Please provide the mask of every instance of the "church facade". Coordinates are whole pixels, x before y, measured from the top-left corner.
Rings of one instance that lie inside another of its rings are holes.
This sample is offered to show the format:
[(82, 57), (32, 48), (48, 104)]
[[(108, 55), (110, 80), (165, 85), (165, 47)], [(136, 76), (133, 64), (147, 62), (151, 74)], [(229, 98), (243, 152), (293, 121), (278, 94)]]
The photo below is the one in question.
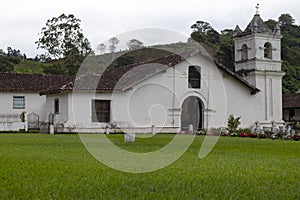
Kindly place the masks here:
[(188, 131), (191, 127), (195, 130), (226, 127), (228, 116), (232, 114), (236, 117), (241, 117), (241, 123), (240, 127), (249, 128), (258, 123), (263, 127), (283, 126), (282, 113), (282, 78), (284, 74), (281, 70), (281, 35), (279, 25), (272, 30), (264, 23), (259, 14), (255, 14), (248, 26), (243, 31), (237, 26), (234, 31), (233, 39), (235, 44), (235, 72), (231, 71), (225, 66), (217, 62), (202, 48), (179, 54), (172, 54), (141, 63), (116, 68), (107, 70), (100, 74), (85, 74), (75, 77), (69, 76), (31, 75), (1, 74), (0, 87), (0, 95), (6, 106), (0, 107), (0, 113), (12, 113), (17, 116), (23, 112), (37, 116), (41, 122), (51, 120), (57, 132), (74, 132), (93, 133), (104, 132), (109, 128), (113, 131), (125, 131), (133, 128), (137, 132), (173, 132)]
[(270, 30), (258, 14), (256, 14), (243, 32), (237, 25), (234, 31), (233, 39), (235, 44), (235, 72), (233, 72), (210, 57), (202, 50), (180, 55), (172, 55), (163, 57), (144, 63), (121, 67), (96, 75), (82, 75), (71, 82), (57, 88), (41, 92), (41, 95), (46, 95), (46, 115), (55, 114), (55, 125), (58, 132), (104, 132), (107, 127), (118, 130), (123, 129), (134, 129), (138, 132), (151, 132), (155, 128), (156, 132), (173, 132), (186, 131), (192, 126), (194, 130), (225, 127), (230, 114), (241, 117), (241, 127), (251, 127), (258, 123), (263, 127), (269, 127), (275, 124), (280, 127), (283, 123), (282, 118), (282, 78), (284, 74), (281, 70), (281, 35), (279, 25), (274, 30)]

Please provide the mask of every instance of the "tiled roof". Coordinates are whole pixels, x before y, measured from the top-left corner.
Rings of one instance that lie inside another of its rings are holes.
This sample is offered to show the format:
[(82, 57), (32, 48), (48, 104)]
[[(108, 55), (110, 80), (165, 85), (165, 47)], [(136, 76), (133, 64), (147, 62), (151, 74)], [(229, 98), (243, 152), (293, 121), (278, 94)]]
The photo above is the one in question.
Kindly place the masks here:
[(176, 54), (171, 54), (173, 55), (161, 57), (153, 60), (141, 63), (124, 66), (116, 68), (106, 71), (101, 74), (85, 75), (77, 77), (75, 81), (72, 81), (64, 85), (57, 88), (54, 88), (43, 91), (39, 94), (45, 94), (54, 93), (73, 90), (73, 88), (78, 91), (85, 90), (89, 90), (101, 92), (110, 92), (118, 90), (125, 90), (129, 87), (141, 81), (165, 70), (169, 67), (173, 66), (183, 61), (184, 61), (184, 57)]
[(19, 91), (20, 92), (37, 92), (45, 90), (51, 90), (52, 88), (56, 88), (73, 80), (74, 80), (74, 76), (58, 75), (49, 75), (27, 74), (18, 74), (4, 73), (0, 73), (0, 91), (3, 92)]
[(268, 33), (272, 31), (269, 28), (264, 22), (261, 18), (260, 15), (256, 14), (251, 21), (246, 28), (244, 32), (251, 32), (264, 33)]
[(239, 27), (237, 26), (234, 31), (234, 35), (235, 37), (239, 37), (252, 34), (253, 33), (272, 33), (272, 31), (264, 22), (261, 18), (259, 14), (255, 14), (253, 18), (244, 31), (241, 31)]
[(295, 93), (297, 94), (284, 94), (282, 99), (283, 101), (283, 107), (284, 109), (295, 108), (300, 108), (300, 93)]
[[(180, 63), (184, 61), (185, 59), (194, 55), (199, 52), (188, 52), (180, 55), (174, 54), (158, 58), (153, 60), (141, 63), (120, 67), (106, 71), (102, 74), (84, 75), (76, 78), (76, 81), (71, 81), (63, 86), (55, 87), (46, 90), (41, 92), (40, 94), (46, 94), (57, 93), (67, 91), (71, 91), (74, 89), (78, 91), (84, 91), (88, 90), (93, 91), (102, 92), (123, 91), (140, 82), (159, 73), (164, 72), (168, 68)], [(255, 87), (239, 76), (224, 66), (216, 62), (215, 62), (218, 67), (239, 81), (250, 89), (252, 94), (259, 92), (260, 90)]]

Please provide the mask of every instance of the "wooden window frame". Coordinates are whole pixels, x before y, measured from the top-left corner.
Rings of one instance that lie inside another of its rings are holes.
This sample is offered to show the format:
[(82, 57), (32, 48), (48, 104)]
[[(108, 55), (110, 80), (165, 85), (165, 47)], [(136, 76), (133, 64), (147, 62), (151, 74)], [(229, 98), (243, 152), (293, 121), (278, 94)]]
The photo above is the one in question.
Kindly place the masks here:
[[(13, 96), (13, 109), (25, 109), (25, 96)], [(18, 102), (17, 99), (24, 99)]]
[(196, 66), (192, 65), (194, 66), (189, 66), (188, 71), (188, 88), (192, 88), (199, 89), (201, 88), (201, 68), (200, 66)]
[(60, 108), (59, 110), (60, 106), (59, 103), (60, 105), (59, 100), (57, 97), (55, 100), (54, 98), (54, 114), (59, 114), (60, 110)]
[(110, 121), (111, 103), (111, 101), (110, 100), (106, 100), (92, 99), (91, 105), (92, 109), (91, 107), (92, 118), (92, 122), (109, 123)]

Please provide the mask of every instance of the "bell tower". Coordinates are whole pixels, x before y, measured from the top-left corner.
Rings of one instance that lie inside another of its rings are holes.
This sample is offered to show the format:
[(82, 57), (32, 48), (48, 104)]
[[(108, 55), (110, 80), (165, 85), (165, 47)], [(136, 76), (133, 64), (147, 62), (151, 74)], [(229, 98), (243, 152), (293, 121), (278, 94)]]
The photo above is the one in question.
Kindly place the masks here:
[[(253, 18), (244, 31), (242, 31), (237, 24), (233, 34), (233, 37), (235, 45), (235, 72), (246, 71), (252, 71), (256, 70), (263, 71), (268, 71), (281, 72), (281, 39), (282, 37), (279, 25), (278, 23), (273, 31), (264, 23), (259, 14), (257, 5), (257, 11)], [(250, 82), (254, 83), (253, 81)]]
[(263, 121), (267, 122), (276, 121), (276, 122), (281, 121), (282, 117), (282, 78), (284, 74), (281, 70), (281, 39), (282, 37), (279, 24), (272, 30), (266, 25), (260, 16), (258, 4), (256, 7), (256, 13), (244, 31), (241, 30), (238, 25), (236, 27), (233, 32), (233, 38), (235, 46), (235, 57), (234, 55), (235, 72), (241, 76), (247, 81), (262, 91), (257, 95), (261, 96), (260, 100), (264, 105), (264, 117)]

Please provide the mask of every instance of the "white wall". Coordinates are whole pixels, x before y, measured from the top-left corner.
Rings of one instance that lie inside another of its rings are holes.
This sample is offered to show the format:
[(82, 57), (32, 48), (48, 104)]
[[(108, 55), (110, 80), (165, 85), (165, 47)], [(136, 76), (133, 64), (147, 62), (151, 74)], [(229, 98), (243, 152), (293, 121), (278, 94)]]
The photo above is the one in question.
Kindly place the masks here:
[(273, 73), (274, 74), (260, 72), (260, 74), (256, 74), (256, 78), (257, 86), (261, 91), (255, 95), (251, 95), (249, 90), (245, 86), (241, 87), (239, 86), (238, 82), (231, 77), (226, 79), (225, 84), (228, 96), (228, 111), (237, 116), (241, 116), (242, 126), (250, 127), (256, 121), (266, 124), (270, 125), (271, 122), (274, 121), (279, 124), (283, 123), (282, 118), (282, 113), (281, 74)]
[[(279, 99), (274, 98), (273, 113), (273, 117), (269, 117), (265, 120), (265, 96), (263, 92), (251, 96), (251, 89), (242, 84), (231, 76), (216, 67), (216, 66), (201, 55), (196, 55), (177, 65), (174, 73), (174, 68), (170, 67), (164, 72), (158, 74), (134, 86), (123, 92), (107, 93), (81, 92), (51, 95), (47, 95), (47, 115), (54, 110), (54, 99), (59, 97), (61, 103), (65, 108), (61, 109), (62, 113), (59, 119), (60, 123), (66, 121), (64, 127), (68, 130), (74, 131), (76, 126), (77, 131), (90, 132), (96, 132), (105, 127), (105, 123), (92, 122), (91, 109), (91, 99), (111, 100), (111, 122), (115, 122), (122, 127), (137, 127), (149, 130), (153, 124), (159, 129), (160, 127), (169, 128), (169, 130), (179, 130), (181, 126), (181, 108), (185, 99), (190, 96), (196, 96), (200, 98), (204, 105), (204, 128), (218, 127), (222, 127), (226, 126), (228, 116), (233, 113), (235, 117), (241, 116), (241, 127), (249, 127), (258, 121), (271, 123), (271, 120), (281, 121), (281, 103)], [(201, 89), (188, 88), (188, 66), (197, 65), (201, 67)], [(280, 80), (273, 82), (273, 91), (280, 86)]]
[[(44, 121), (45, 119), (45, 114), (46, 98), (45, 96), (41, 96), (37, 93), (32, 93), (12, 92), (1, 92), (0, 95), (1, 104), (0, 109), (0, 113), (5, 114), (20, 114), (24, 111), (28, 114), (32, 113), (33, 112), (39, 115), (40, 117), (40, 121)], [(15, 96), (24, 96), (25, 98), (25, 109), (13, 109), (13, 97)]]
[[(105, 123), (99, 123), (91, 122), (91, 99), (96, 99), (111, 100), (111, 121), (115, 122), (119, 125), (125, 127), (136, 127), (149, 128), (154, 124), (157, 128), (162, 127), (173, 129), (179, 129), (181, 125), (181, 108), (185, 99), (191, 96), (196, 96), (200, 98), (204, 105), (204, 127), (225, 127), (228, 113), (226, 101), (227, 97), (226, 90), (224, 86), (223, 78), (217, 67), (212, 63), (202, 56), (197, 55), (190, 58), (188, 60), (177, 65), (174, 73), (174, 68), (169, 68), (165, 71), (150, 78), (134, 86), (125, 92), (117, 92), (112, 94), (81, 92), (70, 94), (59, 94), (69, 99), (68, 112), (68, 116), (62, 116), (62, 121), (67, 120), (65, 127), (73, 128), (76, 127), (82, 130), (89, 128), (96, 130), (105, 126)], [(201, 89), (188, 88), (188, 65), (199, 65), (201, 68)], [(52, 109), (54, 100), (59, 95), (47, 95), (47, 104), (52, 105), (47, 110), (48, 115)], [(251, 92), (246, 91), (247, 94)]]
[[(69, 97), (68, 93), (62, 94), (64, 93), (60, 94), (47, 95), (46, 102), (46, 106), (44, 116), (46, 120), (47, 121), (48, 121), (48, 117), (50, 113), (55, 114), (55, 124), (64, 124), (68, 119), (68, 97)], [(59, 101), (59, 111), (58, 113), (54, 113), (54, 103), (55, 99), (58, 99)]]

